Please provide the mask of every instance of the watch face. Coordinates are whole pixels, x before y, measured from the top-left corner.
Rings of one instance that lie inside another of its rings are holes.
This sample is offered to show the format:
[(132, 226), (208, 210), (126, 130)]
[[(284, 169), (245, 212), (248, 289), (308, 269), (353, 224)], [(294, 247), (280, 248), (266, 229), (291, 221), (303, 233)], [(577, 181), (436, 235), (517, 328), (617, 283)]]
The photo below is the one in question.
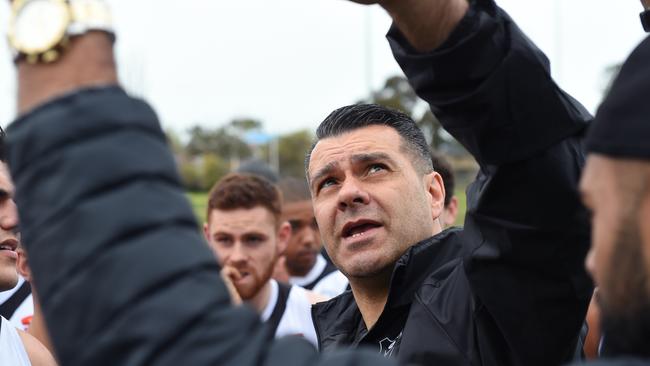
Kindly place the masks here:
[(10, 40), (15, 48), (24, 53), (29, 54), (37, 53), (46, 51), (56, 46), (63, 38), (67, 28), (71, 20), (69, 8), (64, 0), (27, 0), (22, 3), (17, 10), (15, 10), (12, 29), (10, 36)]

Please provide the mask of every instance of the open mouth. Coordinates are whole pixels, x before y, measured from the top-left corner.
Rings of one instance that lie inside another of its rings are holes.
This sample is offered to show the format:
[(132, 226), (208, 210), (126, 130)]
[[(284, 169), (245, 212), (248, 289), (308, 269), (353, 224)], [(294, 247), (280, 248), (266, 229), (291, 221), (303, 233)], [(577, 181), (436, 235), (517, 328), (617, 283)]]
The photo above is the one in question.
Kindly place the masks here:
[(16, 240), (12, 239), (8, 239), (0, 243), (0, 250), (14, 251), (15, 252), (17, 248), (18, 244), (18, 243)]
[(377, 228), (382, 226), (381, 224), (375, 221), (369, 220), (357, 220), (359, 221), (350, 222), (346, 224), (343, 228), (342, 233), (342, 238), (353, 238), (362, 236), (368, 231), (372, 229)]
[(250, 272), (242, 270), (239, 271), (240, 276), (238, 280), (239, 281), (243, 280), (249, 276), (250, 276)]

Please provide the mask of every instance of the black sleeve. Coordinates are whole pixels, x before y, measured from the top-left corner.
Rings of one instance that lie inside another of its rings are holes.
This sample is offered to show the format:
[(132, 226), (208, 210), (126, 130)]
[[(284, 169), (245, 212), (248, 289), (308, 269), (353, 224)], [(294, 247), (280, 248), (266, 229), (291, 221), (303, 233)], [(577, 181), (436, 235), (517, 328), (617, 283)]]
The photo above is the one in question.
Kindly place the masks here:
[[(144, 102), (130, 98), (119, 87), (84, 90), (65, 96), (40, 107), (12, 124), (8, 131), (8, 159), (16, 187), (16, 199), (20, 213), (22, 238), (27, 250), (48, 327), (60, 362), (65, 365), (250, 365), (311, 364), (317, 362), (315, 350), (308, 343), (293, 340), (281, 342), (274, 349), (286, 349), (290, 343), (293, 354), (281, 354), (271, 350), (258, 315), (246, 307), (232, 308), (213, 255), (203, 240), (179, 181), (174, 161), (154, 113)], [(382, 362), (363, 353), (344, 359), (370, 363)]]
[(463, 234), (467, 251), (465, 268), (478, 304), (479, 319), (490, 319), (489, 323), (503, 335), (503, 339), (480, 340), (486, 344), (501, 344), (514, 364), (558, 364), (572, 353), (591, 294), (591, 284), (583, 263), (589, 244), (589, 226), (587, 214), (580, 202), (577, 187), (585, 157), (582, 136), (591, 117), (584, 108), (555, 84), (551, 77), (547, 58), (521, 31), (506, 13), (489, 0), (473, 1), (468, 13), (446, 42), (440, 48), (429, 53), (417, 53), (395, 27), (387, 35), (395, 57), (419, 95), (429, 103), (444, 127), (469, 150), (479, 163), (481, 171), (467, 192), (468, 209)]

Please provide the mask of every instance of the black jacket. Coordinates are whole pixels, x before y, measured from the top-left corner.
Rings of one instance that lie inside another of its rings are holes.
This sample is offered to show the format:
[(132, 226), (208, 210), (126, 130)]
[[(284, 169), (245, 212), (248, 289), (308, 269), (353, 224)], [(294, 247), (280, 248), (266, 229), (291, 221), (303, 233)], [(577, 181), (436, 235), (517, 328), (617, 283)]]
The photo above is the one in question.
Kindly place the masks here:
[(641, 359), (629, 357), (620, 357), (618, 358), (605, 358), (594, 361), (583, 363), (578, 363), (572, 364), (569, 366), (650, 366), (650, 359)]
[(301, 339), (289, 339), (272, 344), (267, 341), (267, 333), (253, 309), (232, 307), (213, 255), (200, 235), (191, 209), (179, 181), (174, 160), (155, 115), (147, 104), (129, 97), (118, 87), (85, 90), (60, 98), (38, 108), (11, 125), (8, 131), (8, 159), (16, 187), (23, 242), (29, 254), (32, 271), (56, 354), (62, 365), (313, 365), (375, 365), (384, 360), (359, 353), (320, 359), (311, 345)]
[(403, 323), (398, 359), (402, 362), (421, 362), (433, 365), (557, 365), (571, 359), (592, 291), (592, 284), (583, 266), (590, 239), (588, 216), (580, 202), (577, 188), (584, 157), (582, 135), (591, 117), (582, 107), (556, 85), (551, 78), (547, 59), (524, 35), (506, 14), (491, 1), (477, 1), (445, 44), (432, 53), (415, 52), (396, 29), (389, 31), (389, 39), (395, 56), (417, 93), (429, 103), (445, 128), (469, 150), (479, 163), (480, 171), (475, 181), (467, 190), (467, 215), (463, 230), (446, 231), (411, 248), (398, 262), (394, 270), (387, 304), (376, 325), (367, 333), (352, 295), (347, 293), (315, 308), (313, 312), (322, 351), (364, 343), (365, 338), (382, 339), (373, 333)]

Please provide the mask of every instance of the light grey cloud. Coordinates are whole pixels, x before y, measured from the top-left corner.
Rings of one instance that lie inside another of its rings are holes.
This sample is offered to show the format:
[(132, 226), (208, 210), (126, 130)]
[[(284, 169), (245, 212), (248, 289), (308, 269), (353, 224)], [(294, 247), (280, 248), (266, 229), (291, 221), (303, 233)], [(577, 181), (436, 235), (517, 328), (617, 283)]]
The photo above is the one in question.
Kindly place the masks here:
[[(387, 77), (401, 72), (392, 57), (384, 36), (391, 20), (377, 7), (366, 8), (340, 0), (248, 0), (226, 1), (190, 0), (108, 0), (113, 9), (118, 36), (117, 55), (121, 80), (130, 91), (149, 100), (157, 110), (165, 127), (182, 132), (192, 125), (218, 126), (237, 116), (250, 116), (264, 121), (268, 133), (281, 133), (301, 128), (313, 128), (334, 108), (354, 102), (367, 95), (369, 88), (378, 88)], [(594, 111), (600, 100), (603, 84), (603, 70), (609, 65), (622, 61), (644, 35), (638, 21), (639, 3), (633, 0), (559, 0), (543, 2), (528, 0), (503, 0), (499, 2), (546, 53), (554, 64), (553, 71), (561, 86)], [(0, 45), (0, 123), (5, 124), (14, 116), (15, 76), (7, 47)], [(7, 4), (0, 2), (0, 24), (6, 24), (8, 16)]]

